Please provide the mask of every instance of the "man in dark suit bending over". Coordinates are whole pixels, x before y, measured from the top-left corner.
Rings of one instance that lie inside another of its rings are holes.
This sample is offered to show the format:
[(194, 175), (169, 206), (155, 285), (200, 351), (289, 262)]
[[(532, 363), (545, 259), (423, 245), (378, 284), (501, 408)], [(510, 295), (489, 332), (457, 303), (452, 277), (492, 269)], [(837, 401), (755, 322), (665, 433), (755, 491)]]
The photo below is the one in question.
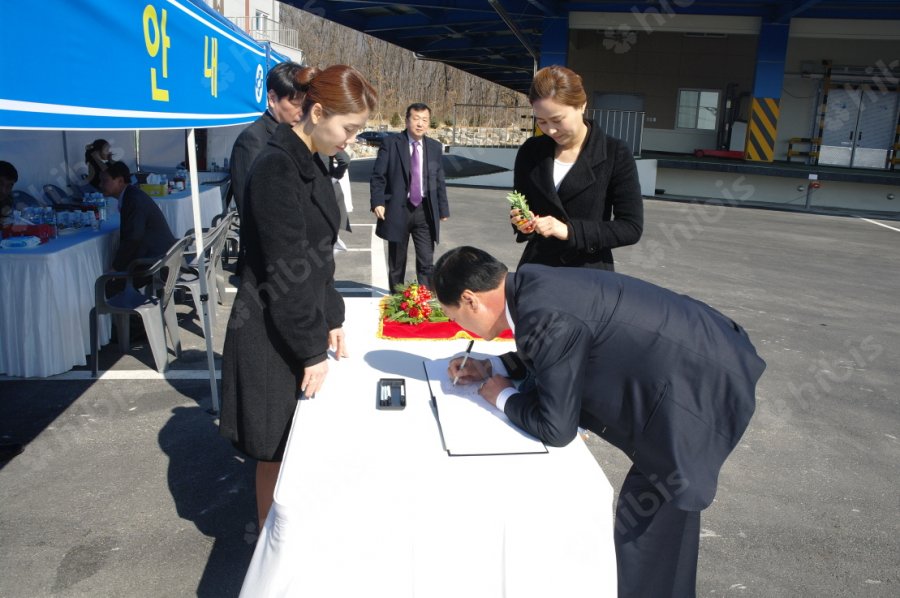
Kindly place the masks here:
[[(694, 597), (701, 511), (714, 499), (720, 468), (745, 431), (755, 407), (755, 386), (765, 367), (744, 330), (727, 317), (703, 303), (631, 277), (602, 270), (525, 265), (512, 275), (497, 259), (474, 247), (455, 248), (439, 259), (434, 272), (435, 292), (450, 319), (488, 340), (510, 327), (515, 333), (517, 353), (486, 361), (470, 360), (460, 372), (460, 358), (451, 361), (450, 378), (460, 374), (460, 383), (480, 383), (479, 395), (505, 413), (512, 423), (553, 446), (564, 446), (575, 438), (579, 424), (625, 452), (634, 463), (621, 488), (616, 511), (615, 539), (620, 597)], [(517, 390), (510, 379), (526, 378)]]
[(121, 225), (119, 246), (112, 264), (113, 270), (124, 271), (132, 261), (139, 258), (154, 258), (163, 256), (176, 241), (161, 211), (152, 198), (138, 187), (130, 184), (131, 175), (127, 165), (120, 161), (112, 164), (101, 174), (100, 185), (105, 195), (118, 198)]
[(430, 288), (433, 263), (434, 245), (439, 242), (440, 223), (450, 218), (442, 162), (442, 147), (438, 141), (425, 137), (430, 123), (431, 111), (425, 103), (414, 103), (406, 109), (406, 130), (399, 134), (386, 138), (377, 155), (370, 181), (370, 206), (377, 218), (376, 235), (388, 241), (388, 274), (390, 290), (404, 282), (409, 238), (412, 234), (416, 257), (416, 273), (418, 282)]

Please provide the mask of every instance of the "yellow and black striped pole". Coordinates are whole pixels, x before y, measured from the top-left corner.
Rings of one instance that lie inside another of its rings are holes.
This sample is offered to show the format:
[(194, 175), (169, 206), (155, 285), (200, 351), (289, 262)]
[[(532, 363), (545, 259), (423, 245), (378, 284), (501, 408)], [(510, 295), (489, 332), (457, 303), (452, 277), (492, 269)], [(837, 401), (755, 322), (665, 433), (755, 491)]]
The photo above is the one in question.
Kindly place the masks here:
[(745, 146), (745, 158), (750, 161), (765, 162), (773, 162), (780, 108), (778, 98), (753, 98), (750, 119)]
[(789, 19), (781, 21), (763, 21), (760, 25), (759, 35), (757, 43), (756, 70), (751, 94), (753, 98), (744, 149), (744, 156), (747, 161), (772, 163), (774, 158), (780, 109), (780, 100), (783, 87), (785, 66), (790, 28)]

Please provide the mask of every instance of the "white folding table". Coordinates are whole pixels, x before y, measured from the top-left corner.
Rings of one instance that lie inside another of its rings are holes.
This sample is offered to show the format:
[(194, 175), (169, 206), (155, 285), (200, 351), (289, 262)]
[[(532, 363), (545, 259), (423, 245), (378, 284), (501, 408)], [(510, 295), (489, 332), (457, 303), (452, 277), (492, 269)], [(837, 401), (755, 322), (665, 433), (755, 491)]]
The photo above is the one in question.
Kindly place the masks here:
[[(175, 238), (182, 238), (189, 229), (194, 228), (191, 193), (189, 189), (163, 196), (153, 197), (154, 201), (160, 208)], [(201, 185), (199, 196), (201, 211), (201, 218), (202, 226), (206, 228), (211, 226), (212, 219), (223, 211), (221, 188), (217, 185)]]
[[(616, 596), (616, 576), (611, 485), (579, 436), (565, 448), (551, 448), (547, 454), (452, 457), (443, 450), (422, 365), (422, 358), (446, 357), (464, 350), (464, 341), (388, 341), (376, 339), (377, 304), (371, 299), (347, 299), (346, 333), (351, 357), (337, 362), (330, 360), (326, 384), (317, 398), (299, 402), (275, 495), (275, 501), (259, 538), (241, 595), (247, 597), (314, 596), (318, 598), (356, 596), (402, 598), (546, 598), (552, 596)], [(375, 408), (379, 377), (405, 377), (408, 403), (403, 411), (382, 411)], [(498, 354), (513, 349), (513, 343), (478, 341), (474, 352)]]
[[(45, 377), (68, 371), (75, 365), (86, 365), (86, 355), (90, 353), (90, 336), (89, 313), (95, 302), (94, 282), (110, 266), (118, 241), (118, 220), (114, 219), (103, 223), (99, 231), (82, 229), (31, 249), (0, 249), (0, 374), (28, 377)], [(108, 343), (111, 329), (108, 316), (101, 318), (99, 342)]]

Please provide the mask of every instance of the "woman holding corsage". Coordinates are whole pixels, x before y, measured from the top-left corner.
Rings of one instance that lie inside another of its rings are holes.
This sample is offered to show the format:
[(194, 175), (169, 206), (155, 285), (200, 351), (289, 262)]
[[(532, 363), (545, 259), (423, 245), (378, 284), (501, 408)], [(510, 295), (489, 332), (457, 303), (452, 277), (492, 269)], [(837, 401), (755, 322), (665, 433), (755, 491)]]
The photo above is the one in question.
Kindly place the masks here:
[(563, 66), (550, 66), (537, 71), (528, 93), (537, 125), (543, 134), (529, 139), (519, 148), (514, 167), (514, 189), (524, 195), (534, 217), (526, 220), (516, 208), (510, 210), (510, 220), (516, 231), (517, 242), (527, 242), (519, 264), (534, 263), (556, 266), (599, 268), (613, 270), (612, 248), (635, 244), (641, 237), (643, 225), (643, 206), (636, 166), (631, 151), (624, 142), (606, 135), (597, 124), (583, 117), (587, 100), (580, 75)]

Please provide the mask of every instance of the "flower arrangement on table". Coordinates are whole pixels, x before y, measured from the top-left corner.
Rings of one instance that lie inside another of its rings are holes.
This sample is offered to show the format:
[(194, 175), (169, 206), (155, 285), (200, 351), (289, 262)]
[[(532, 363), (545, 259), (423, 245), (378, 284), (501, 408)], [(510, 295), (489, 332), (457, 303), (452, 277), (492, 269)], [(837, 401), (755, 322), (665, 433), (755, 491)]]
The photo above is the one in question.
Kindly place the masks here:
[(384, 318), (395, 322), (418, 325), (424, 322), (448, 322), (449, 318), (445, 315), (440, 306), (428, 288), (415, 282), (410, 282), (405, 286), (400, 284), (395, 287), (395, 293), (386, 298), (383, 304), (383, 312)]
[[(384, 298), (381, 303), (378, 334), (380, 338), (399, 340), (425, 340), (468, 339), (477, 337), (450, 320), (428, 288), (415, 282), (395, 286), (395, 293)], [(507, 331), (501, 338), (512, 338), (511, 332)]]

